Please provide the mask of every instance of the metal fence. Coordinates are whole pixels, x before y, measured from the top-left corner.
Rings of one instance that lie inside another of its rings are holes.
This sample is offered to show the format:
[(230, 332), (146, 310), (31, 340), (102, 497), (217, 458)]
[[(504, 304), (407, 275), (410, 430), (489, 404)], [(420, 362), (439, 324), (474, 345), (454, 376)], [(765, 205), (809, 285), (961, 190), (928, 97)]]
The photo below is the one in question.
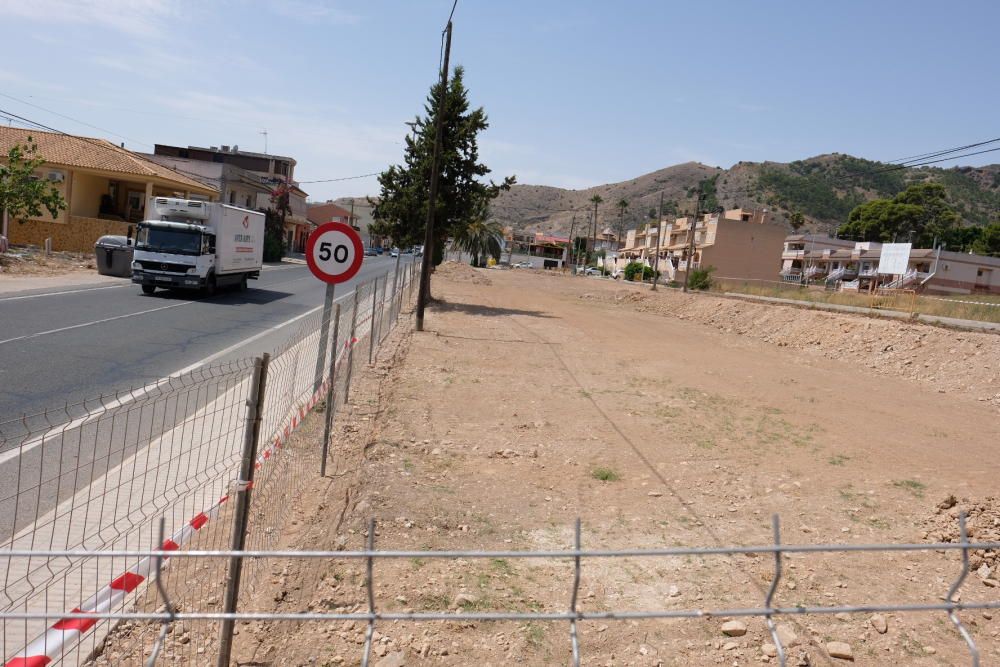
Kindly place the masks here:
[[(349, 396), (352, 373), (360, 361), (373, 360), (403, 307), (413, 295), (418, 264), (398, 261), (393, 268), (337, 300), (327, 320), (320, 311), (302, 319), (296, 332), (272, 354), (205, 367), (141, 387), (0, 422), (0, 640), (6, 665), (81, 664), (99, 648), (112, 625), (101, 615), (141, 607), (163, 590), (190, 607), (203, 604), (233, 611), (264, 575), (251, 559), (241, 573), (242, 559), (202, 561), (176, 558), (158, 579), (159, 567), (150, 549), (272, 549), (285, 526), (296, 489), (327, 471), (332, 414)], [(325, 410), (326, 426), (322, 447), (297, 443), (289, 436), (316, 406)], [(88, 614), (81, 620), (61, 616), (68, 611)], [(31, 558), (6, 557), (17, 552), (33, 552)], [(210, 581), (228, 584), (216, 592)]]
[[(379, 624), (398, 622), (507, 622), (514, 621), (565, 624), (567, 661), (577, 667), (584, 651), (579, 624), (590, 621), (634, 621), (648, 619), (695, 619), (757, 617), (764, 620), (778, 663), (785, 666), (789, 647), (785, 646), (775, 620), (779, 617), (884, 612), (911, 613), (942, 613), (965, 644), (970, 665), (979, 665), (980, 649), (959, 614), (964, 611), (1000, 609), (1000, 600), (962, 600), (961, 591), (970, 571), (970, 552), (1000, 549), (999, 542), (970, 542), (963, 512), (958, 518), (958, 541), (916, 544), (836, 544), (796, 545), (782, 544), (779, 517), (772, 517), (773, 542), (756, 546), (695, 547), (613, 550), (583, 549), (581, 523), (577, 519), (572, 547), (564, 550), (508, 551), (482, 551), (376, 550), (376, 521), (368, 522), (366, 549), (358, 551), (332, 551), (202, 550), (178, 551), (109, 550), (94, 554), (77, 550), (14, 550), (3, 555), (11, 560), (29, 558), (148, 558), (166, 573), (175, 568), (199, 568), (216, 561), (222, 563), (234, 560), (308, 562), (313, 573), (321, 570), (319, 562), (359, 561), (365, 564), (363, 609), (350, 612), (322, 611), (309, 604), (307, 609), (282, 613), (271, 610), (212, 611), (203, 607), (192, 611), (182, 611), (166, 586), (157, 589), (157, 609), (67, 613), (58, 616), (37, 612), (4, 612), (1, 618), (30, 620), (57, 618), (66, 627), (98, 620), (125, 622), (151, 640), (145, 651), (135, 657), (152, 666), (161, 655), (170, 660), (177, 659), (191, 633), (174, 632), (179, 625), (199, 622), (229, 624), (239, 621), (322, 623), (334, 628), (346, 621), (365, 623), (364, 643), (359, 647), (361, 665), (368, 665), (372, 657), (373, 638)], [(589, 610), (579, 594), (586, 562), (598, 559), (671, 558), (754, 555), (770, 557), (774, 569), (758, 606), (732, 607)], [(548, 559), (565, 563), (565, 604), (558, 608), (517, 611), (475, 610), (396, 611), (388, 601), (378, 599), (377, 563), (389, 559), (449, 559), (453, 568), (468, 567), (468, 561), (506, 559)], [(935, 601), (920, 603), (894, 603), (815, 606), (782, 606), (776, 603), (786, 555), (834, 553), (846, 556), (859, 552), (899, 553), (921, 551), (959, 552), (954, 578), (946, 590), (934, 591)], [(201, 649), (199, 662), (206, 663), (216, 658)], [(222, 652), (225, 638), (209, 648)], [(285, 654), (283, 665), (294, 659)]]

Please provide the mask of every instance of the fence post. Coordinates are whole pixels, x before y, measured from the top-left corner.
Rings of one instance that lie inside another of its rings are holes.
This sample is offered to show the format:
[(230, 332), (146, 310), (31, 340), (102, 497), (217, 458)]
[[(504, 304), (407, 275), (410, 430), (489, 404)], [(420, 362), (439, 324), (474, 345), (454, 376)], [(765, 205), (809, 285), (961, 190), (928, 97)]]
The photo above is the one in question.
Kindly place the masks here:
[(325, 402), (326, 408), (320, 475), (325, 478), (328, 453), (335, 407), (335, 389), (338, 349), (340, 312), (340, 303), (335, 308), (331, 365)]
[(399, 275), (399, 269), (402, 253), (398, 253), (396, 259), (393, 275), (392, 300), (390, 307), (390, 318), (394, 318), (395, 305), (397, 293), (397, 288)]
[(319, 349), (318, 351), (313, 390), (314, 395), (320, 389), (324, 375), (327, 349), (328, 349), (330, 319), (335, 293), (335, 285), (329, 282), (326, 286), (324, 305), (321, 319)]
[(353, 304), (351, 329), (349, 338), (347, 340), (348, 346), (347, 373), (345, 382), (344, 399), (345, 405), (348, 401), (353, 367), (353, 352), (355, 345), (356, 332), (359, 301), (360, 285), (355, 287)]
[[(253, 481), (262, 421), (266, 384), (270, 355), (266, 353), (261, 357), (256, 359), (251, 384), (251, 393), (247, 403), (248, 409), (244, 445), (239, 477), (235, 489), (236, 498), (231, 545), (231, 551), (240, 551), (244, 549), (249, 516), (250, 496)], [(235, 613), (238, 600), (242, 567), (242, 558), (238, 556), (231, 556), (227, 571), (223, 613)], [(221, 622), (217, 667), (229, 667), (235, 621), (228, 619)]]
[(371, 364), (373, 360), (373, 357), (375, 338), (376, 316), (377, 300), (378, 277), (376, 276), (374, 280), (373, 289), (371, 321), (369, 336), (370, 341), (369, 350), (369, 358), (368, 363)]
[(385, 317), (385, 312), (388, 299), (388, 271), (385, 276), (385, 279), (383, 287), (383, 293), (379, 310), (378, 333), (377, 348), (380, 348), (384, 338), (383, 333), (383, 325)]

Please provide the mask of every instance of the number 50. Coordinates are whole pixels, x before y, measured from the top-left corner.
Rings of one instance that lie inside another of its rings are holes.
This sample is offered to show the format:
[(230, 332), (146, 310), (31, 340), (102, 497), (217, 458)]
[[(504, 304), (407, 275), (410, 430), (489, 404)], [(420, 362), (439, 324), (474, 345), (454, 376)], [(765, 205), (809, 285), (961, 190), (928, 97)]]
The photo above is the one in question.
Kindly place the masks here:
[(333, 258), (337, 262), (345, 262), (348, 257), (349, 251), (346, 245), (340, 244), (333, 248), (332, 253), (331, 252), (332, 243), (328, 242), (320, 242), (319, 257), (322, 261), (328, 261), (331, 257), (331, 253)]

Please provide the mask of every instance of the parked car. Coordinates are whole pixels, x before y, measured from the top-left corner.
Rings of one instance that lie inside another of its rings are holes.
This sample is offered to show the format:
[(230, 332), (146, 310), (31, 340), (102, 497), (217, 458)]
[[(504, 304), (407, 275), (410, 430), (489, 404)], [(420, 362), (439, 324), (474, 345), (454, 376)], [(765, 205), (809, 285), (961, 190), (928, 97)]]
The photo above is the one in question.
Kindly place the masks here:
[(590, 276), (598, 276), (602, 275), (601, 270), (595, 267), (588, 267), (585, 272), (585, 275)]
[(376, 256), (377, 254), (375, 248), (374, 248), (368, 247), (370, 248), (365, 248), (364, 252), (364, 256)]
[(392, 248), (390, 252), (390, 257), (395, 258), (399, 256), (399, 252), (400, 252), (398, 248)]
[(526, 261), (522, 261), (514, 264), (513, 263), (513, 268), (532, 268), (532, 264), (530, 262)]

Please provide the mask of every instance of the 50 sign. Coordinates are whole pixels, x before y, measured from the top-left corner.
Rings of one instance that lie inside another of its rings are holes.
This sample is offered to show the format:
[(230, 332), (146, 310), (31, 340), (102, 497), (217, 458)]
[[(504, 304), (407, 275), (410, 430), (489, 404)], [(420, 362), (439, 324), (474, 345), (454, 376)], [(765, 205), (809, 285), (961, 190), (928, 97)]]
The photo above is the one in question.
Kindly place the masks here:
[(306, 250), (307, 264), (314, 275), (322, 281), (332, 284), (348, 281), (359, 271), (363, 260), (363, 247), (360, 237), (356, 231), (346, 224), (330, 222), (319, 226), (308, 238)]

